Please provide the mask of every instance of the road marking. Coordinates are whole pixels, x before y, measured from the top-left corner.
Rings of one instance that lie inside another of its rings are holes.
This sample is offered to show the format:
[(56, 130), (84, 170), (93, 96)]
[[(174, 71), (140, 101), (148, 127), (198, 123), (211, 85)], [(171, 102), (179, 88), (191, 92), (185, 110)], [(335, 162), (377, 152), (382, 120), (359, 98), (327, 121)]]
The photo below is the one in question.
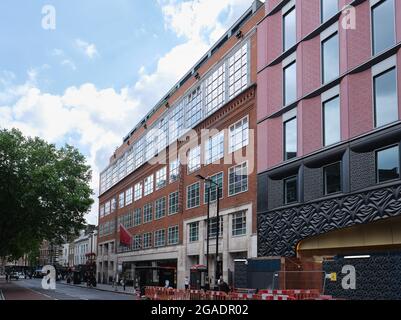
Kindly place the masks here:
[(56, 298), (54, 298), (50, 296), (35, 290), (34, 290), (27, 286), (23, 286), (24, 288), (29, 290), (35, 293), (45, 296), (47, 298), (55, 300), (59, 300)]
[(5, 298), (2, 292), (2, 290), (0, 290), (0, 300), (5, 300)]

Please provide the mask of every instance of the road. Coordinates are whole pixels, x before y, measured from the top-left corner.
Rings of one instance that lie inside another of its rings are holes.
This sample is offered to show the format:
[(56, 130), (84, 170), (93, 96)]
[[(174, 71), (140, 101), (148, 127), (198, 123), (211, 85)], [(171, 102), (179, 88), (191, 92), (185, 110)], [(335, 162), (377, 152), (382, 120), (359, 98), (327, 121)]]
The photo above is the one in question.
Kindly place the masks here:
[(2, 289), (5, 300), (134, 300), (137, 298), (132, 295), (130, 295), (105, 291), (57, 283), (56, 290), (43, 290), (41, 283), (41, 279), (33, 279), (29, 280), (24, 280), (12, 281), (11, 284), (0, 283), (0, 289)]

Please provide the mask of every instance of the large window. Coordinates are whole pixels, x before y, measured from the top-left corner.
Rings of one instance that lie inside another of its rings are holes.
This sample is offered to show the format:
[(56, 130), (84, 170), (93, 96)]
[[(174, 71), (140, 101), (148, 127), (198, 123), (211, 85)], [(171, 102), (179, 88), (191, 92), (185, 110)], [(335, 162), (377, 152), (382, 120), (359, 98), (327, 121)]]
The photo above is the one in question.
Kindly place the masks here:
[(232, 215), (232, 236), (239, 236), (246, 235), (246, 211), (243, 211)]
[(140, 250), (142, 247), (142, 236), (140, 235), (136, 235), (134, 236), (134, 240), (133, 249), (136, 250)]
[(143, 247), (144, 249), (149, 248), (153, 247), (152, 246), (152, 233), (145, 233), (143, 236)]
[(188, 172), (189, 174), (194, 172), (200, 169), (201, 167), (201, 155), (200, 150), (201, 150), (200, 146), (198, 146), (196, 147), (191, 149), (188, 154)]
[(166, 197), (162, 197), (164, 198), (157, 199), (155, 202), (155, 219), (157, 220), (163, 218), (166, 214)]
[(330, 19), (331, 18), (336, 14), (339, 12), (338, 0), (321, 0), (321, 22), (323, 23)]
[(126, 163), (127, 169), (127, 175), (134, 171), (134, 152), (132, 148), (127, 152), (126, 159), (127, 165)]
[(135, 208), (134, 213), (134, 226), (138, 226), (142, 224), (142, 212), (141, 208)]
[(210, 177), (210, 179), (215, 183), (210, 183), (207, 181), (205, 181), (204, 186), (205, 186), (204, 193), (204, 203), (208, 203), (209, 189), (210, 186), (210, 191), (211, 197), (210, 201), (213, 202), (217, 200), (217, 196), (218, 188), (216, 184), (218, 184), (219, 188), (219, 198), (220, 200), (223, 196), (223, 174), (222, 172)]
[(187, 208), (189, 209), (197, 207), (200, 205), (200, 182), (196, 183), (187, 187)]
[(248, 173), (247, 162), (244, 162), (244, 163), (233, 167), (229, 169), (229, 195), (231, 196), (244, 192), (248, 190)]
[(166, 166), (156, 172), (156, 190), (158, 190), (166, 186), (167, 184), (167, 168)]
[(196, 124), (200, 122), (202, 117), (202, 96), (201, 87), (199, 87), (193, 91), (188, 97), (188, 102), (186, 110), (186, 127), (191, 128), (193, 128)]
[(199, 241), (199, 222), (189, 223), (189, 242), (195, 242)]
[(153, 193), (154, 183), (154, 176), (152, 175), (148, 177), (144, 180), (144, 195), (146, 196), (152, 193)]
[(230, 125), (229, 132), (229, 151), (232, 152), (239, 150), (248, 145), (249, 141), (249, 124), (248, 117), (245, 117), (231, 126)]
[(224, 157), (224, 131), (223, 131), (213, 137), (209, 138), (206, 142), (205, 147), (205, 163), (207, 164), (211, 164)]
[(393, 147), (382, 150), (376, 151), (376, 164), (377, 178), (377, 182), (380, 183), (400, 178), (400, 164), (399, 149), (399, 145)]
[(291, 103), (296, 101), (297, 95), (297, 70), (296, 63), (295, 61), (289, 65), (285, 67), (283, 72), (284, 74), (284, 106), (291, 104)]
[(136, 184), (135, 183), (134, 190), (134, 200), (137, 201), (141, 199), (142, 198), (143, 186), (141, 182)]
[(295, 6), (287, 12), (283, 17), (283, 47), (284, 51), (288, 50), (296, 44), (296, 11)]
[(143, 215), (144, 213), (143, 222), (146, 223), (151, 222), (153, 219), (153, 205), (151, 204), (146, 204), (143, 209)]
[(339, 163), (332, 164), (323, 168), (324, 178), (324, 191), (325, 195), (329, 195), (335, 193), (341, 192), (342, 188), (341, 187), (341, 162), (337, 162)]
[(294, 203), (298, 201), (298, 190), (297, 186), (298, 180), (296, 176), (284, 180), (284, 204), (289, 204)]
[(289, 160), (293, 158), (297, 157), (297, 119), (296, 117), (289, 120), (284, 123), (284, 160)]
[(125, 196), (124, 193), (125, 192), (119, 194), (119, 208), (123, 208), (125, 204), (124, 205), (124, 200)]
[(169, 195), (169, 215), (172, 215), (178, 213), (179, 207), (179, 191), (177, 191), (170, 194)]
[(322, 80), (323, 84), (331, 81), (335, 79), (339, 76), (339, 39), (338, 32), (337, 32), (326, 39), (322, 42)]
[(324, 134), (324, 146), (331, 145), (340, 141), (341, 140), (340, 109), (340, 100), (338, 96), (323, 103), (323, 108), (324, 128), (323, 126)]
[[(217, 223), (217, 217), (210, 218), (209, 231), (209, 238), (215, 238), (217, 235), (218, 226), (219, 228), (219, 238), (223, 236), (223, 216), (220, 216), (220, 224)], [(207, 222), (206, 225), (207, 226)], [(207, 227), (205, 228), (207, 229)]]
[(185, 119), (184, 115), (185, 115), (184, 111), (185, 105), (185, 99), (184, 99), (172, 109), (170, 116), (169, 131), (169, 142), (172, 143), (178, 139), (183, 133), (183, 129), (185, 125)]
[(134, 146), (135, 151), (134, 158), (134, 166), (136, 170), (138, 168), (143, 164), (144, 160), (144, 154), (145, 142), (145, 138), (143, 137), (137, 141)]
[(163, 229), (161, 230), (155, 231), (155, 247), (158, 247), (165, 246), (166, 242), (166, 237), (165, 230)]
[(117, 203), (115, 198), (112, 198), (111, 201), (111, 212), (113, 212), (117, 209), (116, 205), (117, 207)]
[(125, 205), (129, 205), (132, 204), (133, 194), (133, 189), (131, 186), (130, 188), (126, 190), (125, 195)]
[(168, 227), (168, 245), (175, 245), (179, 243), (179, 228), (178, 226)]
[(382, 126), (398, 120), (398, 114), (397, 91), (397, 77), (396, 68), (393, 68), (385, 72), (374, 77), (374, 94), (375, 116), (375, 123), (376, 127)]
[(222, 106), (225, 100), (225, 64), (223, 64), (214, 71), (205, 81), (205, 112), (206, 112), (205, 116), (208, 116), (214, 112)]
[(110, 214), (110, 201), (107, 201), (105, 204), (105, 215), (108, 216), (106, 215)]
[(99, 210), (99, 215), (101, 219), (105, 214), (105, 207), (104, 205), (100, 205)]
[(372, 7), (372, 15), (373, 53), (375, 55), (387, 49), (395, 44), (395, 5), (394, 0), (384, 0)]
[(248, 83), (248, 44), (244, 44), (233, 56), (229, 58), (228, 62), (229, 76), (229, 99), (231, 99), (242, 91), (247, 87)]
[(176, 182), (179, 178), (180, 170), (180, 164), (179, 159), (177, 159), (169, 163), (169, 182), (172, 183)]

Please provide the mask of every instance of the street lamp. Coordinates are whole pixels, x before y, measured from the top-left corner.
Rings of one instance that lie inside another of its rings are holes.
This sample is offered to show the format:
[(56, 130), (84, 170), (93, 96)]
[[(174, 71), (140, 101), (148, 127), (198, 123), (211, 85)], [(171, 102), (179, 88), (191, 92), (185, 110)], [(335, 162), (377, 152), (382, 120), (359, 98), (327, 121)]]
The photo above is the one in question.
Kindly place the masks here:
[[(218, 246), (219, 240), (220, 218), (219, 211), (219, 207), (220, 189), (221, 191), (220, 185), (211, 179), (210, 178), (206, 178), (201, 175), (197, 175), (197, 178), (201, 179), (209, 184), (208, 193), (208, 199), (207, 222), (207, 274), (209, 278), (209, 247), (210, 235), (209, 233), (210, 229), (210, 208), (211, 188), (211, 184), (214, 184), (217, 188), (217, 209), (216, 218), (217, 222), (216, 239), (216, 248), (215, 271), (215, 287), (219, 286), (218, 285), (219, 271), (218, 272), (219, 260), (219, 244)], [(207, 283), (209, 286), (209, 279)]]

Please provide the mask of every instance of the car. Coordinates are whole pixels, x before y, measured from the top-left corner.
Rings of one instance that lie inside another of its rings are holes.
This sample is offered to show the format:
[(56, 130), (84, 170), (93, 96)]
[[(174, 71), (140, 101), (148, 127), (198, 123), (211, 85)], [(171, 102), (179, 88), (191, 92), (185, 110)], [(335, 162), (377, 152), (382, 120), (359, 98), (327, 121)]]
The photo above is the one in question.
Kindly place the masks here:
[(10, 275), (10, 280), (19, 280), (20, 278), (19, 274), (16, 272), (12, 272)]

